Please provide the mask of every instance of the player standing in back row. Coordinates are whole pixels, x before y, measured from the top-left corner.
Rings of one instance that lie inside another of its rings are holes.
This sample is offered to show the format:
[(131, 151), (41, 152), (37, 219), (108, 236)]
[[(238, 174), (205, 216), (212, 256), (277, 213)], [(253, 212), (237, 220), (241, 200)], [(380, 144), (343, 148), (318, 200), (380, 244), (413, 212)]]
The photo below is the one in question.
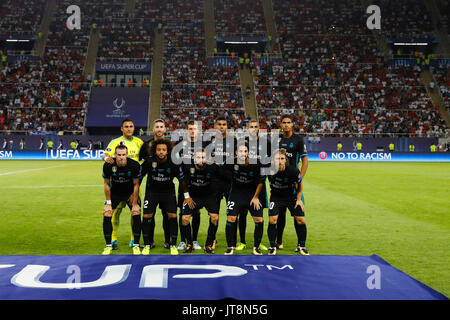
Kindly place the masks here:
[[(293, 117), (288, 114), (281, 115), (281, 129), (283, 134), (279, 140), (279, 149), (286, 149), (286, 155), (289, 161), (289, 165), (299, 168), (303, 180), (305, 176), (308, 166), (308, 159), (306, 145), (302, 136), (298, 134), (294, 133)], [(282, 239), (284, 230), (286, 223), (286, 210), (280, 210), (277, 225), (277, 248), (284, 248)], [(302, 200), (304, 202), (303, 197)]]

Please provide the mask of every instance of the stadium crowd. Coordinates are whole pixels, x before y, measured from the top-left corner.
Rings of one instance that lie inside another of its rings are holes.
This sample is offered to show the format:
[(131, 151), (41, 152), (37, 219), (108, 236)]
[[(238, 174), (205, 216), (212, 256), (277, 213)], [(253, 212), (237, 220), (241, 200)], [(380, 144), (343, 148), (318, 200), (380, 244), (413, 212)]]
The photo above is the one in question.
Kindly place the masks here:
[(346, 2), (338, 1), (307, 1), (275, 1), (274, 10), (280, 38), (279, 42), (283, 60), (274, 61), (266, 65), (252, 64), (257, 104), (262, 127), (278, 127), (280, 111), (293, 110), (297, 117), (301, 118), (298, 129), (302, 132), (313, 132), (325, 134), (359, 133), (368, 134), (392, 133), (430, 135), (445, 134), (446, 128), (444, 121), (439, 116), (438, 107), (433, 105), (420, 78), (418, 68), (395, 67), (384, 61), (383, 53), (377, 49), (376, 39), (365, 26), (365, 18), (363, 9), (360, 5), (350, 6)]
[(98, 53), (98, 61), (151, 61), (153, 54), (153, 34), (154, 24), (143, 19), (134, 19), (128, 18), (126, 19), (110, 19), (101, 21), (101, 34)]
[[(372, 3), (378, 5), (381, 9), (383, 20), (382, 34), (386, 37), (392, 39), (407, 39), (411, 40), (424, 39), (434, 39), (432, 18), (431, 14), (426, 7), (425, 2), (420, 0), (401, 0), (395, 1), (383, 0), (379, 0)], [(421, 17), (417, 19), (412, 19), (409, 17)]]
[(436, 84), (439, 89), (443, 99), (446, 108), (450, 113), (450, 70), (447, 66), (447, 68), (433, 68), (433, 71), (434, 77), (437, 83)]
[(243, 0), (239, 1), (227, 0), (217, 0), (214, 2), (215, 8), (215, 12), (216, 32), (218, 35), (231, 34), (259, 34), (266, 33), (266, 27), (262, 3), (261, 1)]
[[(204, 120), (204, 128), (208, 128), (218, 113), (225, 113), (235, 127), (240, 125), (245, 118), (238, 66), (213, 65), (206, 57), (205, 46), (203, 1), (137, 1), (133, 15), (127, 15), (124, 1), (78, 1), (59, 0), (53, 16), (44, 54), (40, 60), (7, 64), (1, 71), (1, 112), (0, 125), (2, 129), (25, 130), (33, 127), (33, 119), (40, 122), (39, 107), (45, 120), (42, 128), (81, 130), (89, 101), (91, 77), (84, 78), (83, 73), (90, 33), (96, 25), (101, 35), (97, 59), (102, 61), (136, 59), (151, 60), (153, 53), (153, 33), (156, 27), (164, 33), (165, 42), (163, 63), (161, 116), (168, 121), (169, 129), (184, 126), (189, 119)], [(449, 134), (437, 108), (433, 105), (420, 78), (418, 67), (403, 67), (391, 65), (377, 47), (375, 36), (365, 27), (367, 15), (362, 5), (339, 0), (274, 0), (274, 14), (278, 35), (276, 50), (283, 57), (265, 63), (252, 60), (250, 67), (253, 74), (259, 118), (262, 127), (278, 127), (280, 112), (293, 112), (298, 119), (299, 131), (329, 134), (356, 133), (389, 133), (430, 135)], [(384, 23), (382, 36), (415, 38), (432, 35), (432, 17), (422, 2), (401, 0), (394, 2), (381, 0), (377, 3), (382, 8)], [(216, 33), (258, 33), (266, 31), (262, 2), (215, 0)], [(44, 6), (41, 0), (22, 0), (14, 3), (14, 12), (2, 4), (0, 13), (6, 20), (2, 20), (2, 32), (9, 29), (4, 21), (12, 23), (17, 14), (27, 18), (31, 7), (38, 13), (27, 28), (37, 30)], [(80, 30), (71, 31), (66, 28), (67, 8), (71, 3), (82, 6), (83, 22)], [(448, 68), (433, 70), (436, 81), (448, 108)], [(407, 23), (400, 23), (413, 11), (423, 14), (423, 21), (409, 19)], [(438, 7), (448, 6), (448, 1), (437, 1)], [(72, 119), (67, 123), (62, 123), (60, 119)]]
[(164, 27), (164, 35), (167, 42), (165, 49), (163, 65), (163, 75), (161, 117), (167, 120), (167, 125), (169, 129), (184, 127), (189, 119), (202, 120), (205, 129), (211, 126), (218, 113), (224, 112), (231, 122), (237, 126), (245, 117), (240, 86), (239, 71), (237, 66), (232, 67), (208, 65), (205, 49), (205, 41), (203, 17), (203, 5), (201, 1), (195, 1), (191, 3), (179, 1), (175, 3), (167, 3), (163, 5), (164, 11), (160, 14)]
[(46, 0), (2, 0), (0, 4), (0, 35), (17, 34), (28, 34), (37, 35), (39, 31), (40, 25), (46, 5)]

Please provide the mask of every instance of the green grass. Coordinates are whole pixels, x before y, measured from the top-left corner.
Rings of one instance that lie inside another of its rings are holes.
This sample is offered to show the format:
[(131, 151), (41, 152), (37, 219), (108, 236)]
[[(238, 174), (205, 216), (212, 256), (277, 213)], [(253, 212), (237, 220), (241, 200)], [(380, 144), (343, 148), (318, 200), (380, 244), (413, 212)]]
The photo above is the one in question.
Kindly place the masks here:
[[(399, 269), (450, 297), (450, 253), (448, 249), (450, 242), (450, 164), (410, 163), (327, 163), (311, 162), (305, 180), (306, 215), (308, 228), (308, 248), (312, 255), (366, 255), (377, 254)], [(63, 255), (100, 254), (104, 246), (102, 231), (102, 212), (104, 198), (101, 173), (102, 161), (0, 161), (0, 217), (0, 255)], [(113, 254), (131, 254), (128, 244), (130, 231), (128, 209), (122, 215), (119, 233), (119, 250)], [(292, 222), (289, 217), (285, 231), (285, 250), (279, 250), (278, 254), (292, 254), (297, 242)], [(155, 236), (157, 246), (152, 254), (167, 254), (168, 250), (162, 249), (163, 236), (161, 215), (157, 212)], [(221, 255), (225, 250), (225, 205), (223, 201), (216, 253)], [(199, 240), (203, 245), (208, 224), (207, 214), (203, 210)], [(254, 226), (249, 215), (248, 220), (247, 242), (251, 247)], [(268, 244), (266, 232), (267, 221), (264, 228), (264, 244)], [(245, 249), (241, 254), (251, 254), (251, 249)]]

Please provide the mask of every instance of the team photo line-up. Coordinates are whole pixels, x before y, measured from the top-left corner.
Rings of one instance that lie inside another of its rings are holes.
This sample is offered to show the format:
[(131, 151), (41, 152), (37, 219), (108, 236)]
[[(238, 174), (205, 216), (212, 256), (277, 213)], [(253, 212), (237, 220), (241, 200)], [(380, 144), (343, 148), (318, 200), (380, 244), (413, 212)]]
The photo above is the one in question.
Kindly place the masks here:
[[(228, 123), (225, 117), (218, 117), (214, 124), (214, 135), (202, 140), (200, 124), (193, 120), (188, 122), (184, 137), (167, 139), (164, 121), (160, 119), (154, 121), (152, 138), (145, 142), (134, 135), (135, 126), (131, 119), (123, 119), (121, 127), (122, 135), (109, 143), (103, 156), (103, 171), (105, 202), (103, 213), (103, 232), (106, 244), (102, 254), (107, 256), (118, 247), (119, 216), (127, 205), (131, 211), (131, 235), (130, 246), (134, 255), (149, 255), (154, 246), (155, 215), (158, 205), (163, 217), (162, 225), (164, 232), (164, 248), (169, 249), (172, 256), (180, 252), (187, 253), (202, 249), (197, 240), (200, 224), (200, 209), (205, 208), (209, 216), (209, 224), (203, 249), (206, 253), (214, 254), (221, 202), (224, 197), (226, 201), (226, 220), (225, 231), (227, 246), (225, 254), (230, 255), (247, 247), (245, 238), (247, 219), (249, 211), (255, 224), (253, 236), (253, 255), (262, 255), (263, 250), (274, 256), (278, 249), (283, 249), (283, 234), (286, 223), (286, 210), (292, 215), (297, 238), (296, 254), (309, 255), (306, 246), (307, 233), (302, 183), (308, 167), (307, 152), (303, 137), (293, 132), (293, 118), (288, 114), (282, 115), (280, 134), (266, 135), (260, 134), (258, 121), (249, 120), (244, 136), (238, 137), (228, 130)], [(264, 232), (263, 208), (268, 208), (269, 220), (267, 234), (270, 244), (269, 249), (261, 243)], [(270, 199), (267, 195), (266, 179), (270, 188)], [(177, 247), (178, 229), (182, 240)], [(145, 191), (140, 184), (146, 176)], [(178, 181), (177, 197), (174, 182), (175, 177)], [(241, 242), (237, 242), (238, 229)]]

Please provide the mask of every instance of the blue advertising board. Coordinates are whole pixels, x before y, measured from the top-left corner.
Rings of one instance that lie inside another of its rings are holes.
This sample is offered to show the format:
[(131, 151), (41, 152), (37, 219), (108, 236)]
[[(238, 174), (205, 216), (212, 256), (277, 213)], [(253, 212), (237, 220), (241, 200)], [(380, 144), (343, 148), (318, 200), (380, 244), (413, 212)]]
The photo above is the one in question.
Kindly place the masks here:
[(362, 152), (322, 152), (308, 154), (308, 161), (336, 161), (359, 162), (450, 162), (450, 153), (397, 153), (375, 152), (368, 153)]
[[(314, 162), (332, 161), (353, 162), (450, 162), (450, 153), (394, 153), (374, 152), (370, 153), (358, 152), (323, 152), (317, 153), (308, 153), (308, 160)], [(54, 150), (26, 151), (14, 151), (0, 150), (0, 160), (101, 160), (105, 150)]]
[(0, 151), (0, 160), (101, 160), (105, 150), (74, 150), (70, 149), (68, 150), (52, 150), (30, 151)]
[(147, 87), (142, 88), (138, 87), (129, 88), (117, 87), (113, 88), (101, 87), (92, 88), (86, 123), (86, 127), (120, 127), (123, 119), (129, 118), (133, 120), (136, 127), (146, 127), (148, 122), (149, 102), (150, 89)]

